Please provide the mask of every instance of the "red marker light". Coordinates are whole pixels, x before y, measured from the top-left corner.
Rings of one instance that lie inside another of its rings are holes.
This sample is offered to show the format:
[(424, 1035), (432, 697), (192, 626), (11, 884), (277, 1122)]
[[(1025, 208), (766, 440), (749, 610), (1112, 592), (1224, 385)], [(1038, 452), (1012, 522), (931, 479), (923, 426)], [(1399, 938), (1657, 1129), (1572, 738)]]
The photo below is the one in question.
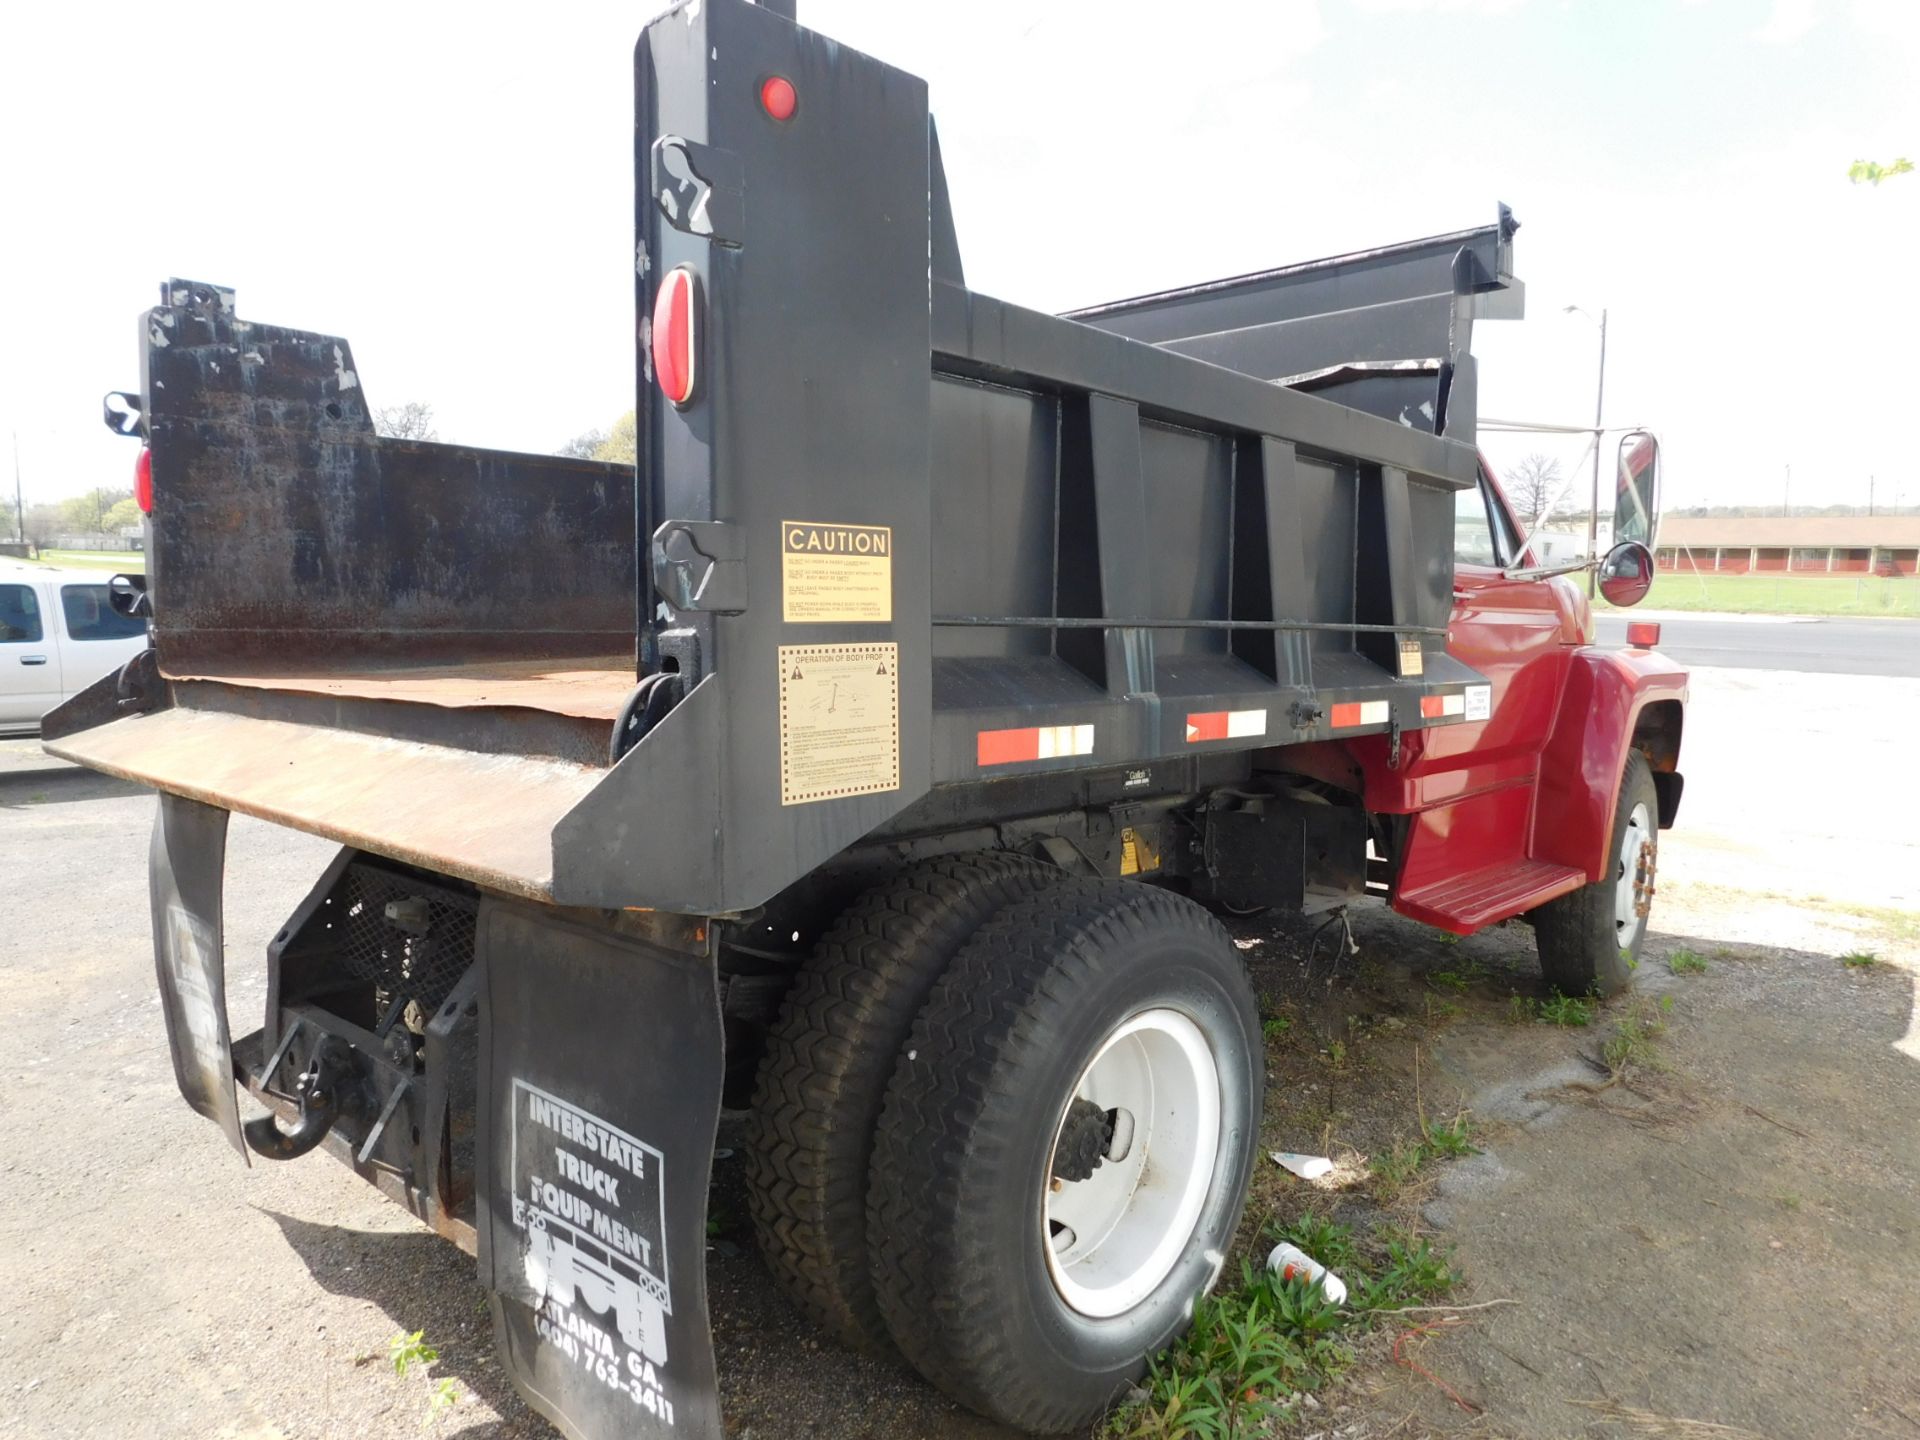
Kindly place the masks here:
[(1641, 620), (1629, 622), (1626, 632), (1627, 643), (1634, 648), (1650, 649), (1658, 645), (1661, 637), (1660, 622)]
[(669, 271), (661, 280), (652, 315), (651, 349), (655, 379), (663, 393), (676, 406), (686, 406), (693, 396), (696, 380), (697, 335), (697, 279), (691, 267), (683, 264)]
[(792, 118), (797, 108), (797, 94), (792, 84), (786, 78), (776, 75), (765, 80), (761, 86), (760, 99), (766, 113), (777, 122), (785, 122)]
[(136, 463), (134, 482), (134, 497), (141, 512), (150, 515), (152, 511), (153, 497), (151, 458), (150, 448), (143, 445)]

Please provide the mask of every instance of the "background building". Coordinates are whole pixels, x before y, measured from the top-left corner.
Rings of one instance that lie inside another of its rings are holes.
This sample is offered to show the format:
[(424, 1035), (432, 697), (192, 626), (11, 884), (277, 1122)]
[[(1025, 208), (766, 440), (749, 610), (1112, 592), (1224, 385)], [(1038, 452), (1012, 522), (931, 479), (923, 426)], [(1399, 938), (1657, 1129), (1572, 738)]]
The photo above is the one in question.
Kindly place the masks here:
[(1920, 515), (1851, 516), (1690, 517), (1669, 515), (1661, 523), (1657, 556), (1661, 568), (1678, 573), (1693, 569), (1726, 573), (1848, 573), (1913, 576), (1920, 571)]

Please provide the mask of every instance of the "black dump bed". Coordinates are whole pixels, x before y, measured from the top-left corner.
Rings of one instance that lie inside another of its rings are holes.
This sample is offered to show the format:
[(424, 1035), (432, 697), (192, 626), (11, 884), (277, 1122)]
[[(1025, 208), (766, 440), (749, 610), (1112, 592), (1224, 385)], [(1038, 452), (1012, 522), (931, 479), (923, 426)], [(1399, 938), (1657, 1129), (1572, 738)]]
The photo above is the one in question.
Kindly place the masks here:
[[(1217, 754), (1458, 722), (1434, 701), (1477, 677), (1446, 655), (1455, 489), (1474, 482), (1470, 327), (1475, 305), (1510, 288), (1510, 224), (1321, 264), (1319, 298), (1267, 276), (1238, 281), (1244, 329), (1292, 325), (1293, 350), (1209, 353), (1217, 286), (1056, 318), (967, 290), (921, 81), (740, 0), (706, 0), (655, 20), (636, 51), (640, 476), (591, 462), (376, 437), (359, 363), (346, 339), (241, 320), (230, 291), (174, 281), (142, 322), (141, 423), (153, 457), (148, 583), (157, 659), (48, 717), (50, 748), (83, 763), (512, 893), (561, 903), (721, 913), (755, 906), (867, 834), (931, 828), (961, 809), (1019, 814), (1036, 776), (1081, 775), (1090, 789), (1175, 791)], [(695, 392), (677, 407), (653, 383), (650, 322), (661, 278), (683, 266), (693, 279)], [(1392, 402), (1341, 404), (1274, 383), (1273, 354), (1311, 354), (1307, 384), (1382, 378), (1364, 367), (1396, 364)], [(1395, 255), (1408, 341), (1396, 355), (1374, 309), (1346, 301)], [(668, 671), (643, 737), (613, 765), (609, 744), (638, 681)], [(798, 105), (783, 122), (759, 98), (767, 76), (789, 80)], [(1350, 356), (1314, 308), (1365, 315)]]

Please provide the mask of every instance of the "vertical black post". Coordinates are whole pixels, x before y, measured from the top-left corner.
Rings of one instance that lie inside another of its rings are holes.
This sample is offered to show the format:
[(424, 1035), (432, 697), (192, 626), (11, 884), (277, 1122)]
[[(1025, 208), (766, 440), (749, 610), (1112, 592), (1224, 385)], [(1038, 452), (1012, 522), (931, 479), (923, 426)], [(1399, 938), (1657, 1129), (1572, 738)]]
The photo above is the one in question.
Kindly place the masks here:
[[(1089, 401), (1090, 438), (1103, 606), (1106, 617), (1147, 618), (1151, 606), (1149, 534), (1141, 454), (1139, 410), (1136, 404), (1096, 394)], [(1109, 693), (1118, 695), (1150, 693), (1155, 688), (1153, 631), (1112, 626), (1105, 631), (1106, 682)]]
[[(1304, 548), (1295, 446), (1290, 442), (1265, 435), (1260, 440), (1260, 464), (1264, 491), (1273, 619), (1311, 620), (1310, 570)], [(1275, 678), (1280, 684), (1313, 688), (1308, 634), (1301, 631), (1275, 631), (1274, 643), (1276, 667)]]

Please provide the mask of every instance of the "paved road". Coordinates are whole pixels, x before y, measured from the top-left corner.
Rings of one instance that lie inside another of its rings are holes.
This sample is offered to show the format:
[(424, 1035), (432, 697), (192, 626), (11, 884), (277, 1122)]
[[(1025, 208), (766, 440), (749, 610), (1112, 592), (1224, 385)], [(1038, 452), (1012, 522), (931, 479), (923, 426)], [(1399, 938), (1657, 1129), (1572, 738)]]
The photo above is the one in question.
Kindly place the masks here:
[[(1746, 669), (1920, 678), (1920, 620), (1801, 619), (1788, 617), (1695, 615), (1667, 613), (1655, 615), (1662, 627), (1661, 651), (1684, 664)], [(1600, 643), (1613, 645), (1624, 644), (1626, 624), (1638, 614), (1603, 614), (1597, 620)]]

